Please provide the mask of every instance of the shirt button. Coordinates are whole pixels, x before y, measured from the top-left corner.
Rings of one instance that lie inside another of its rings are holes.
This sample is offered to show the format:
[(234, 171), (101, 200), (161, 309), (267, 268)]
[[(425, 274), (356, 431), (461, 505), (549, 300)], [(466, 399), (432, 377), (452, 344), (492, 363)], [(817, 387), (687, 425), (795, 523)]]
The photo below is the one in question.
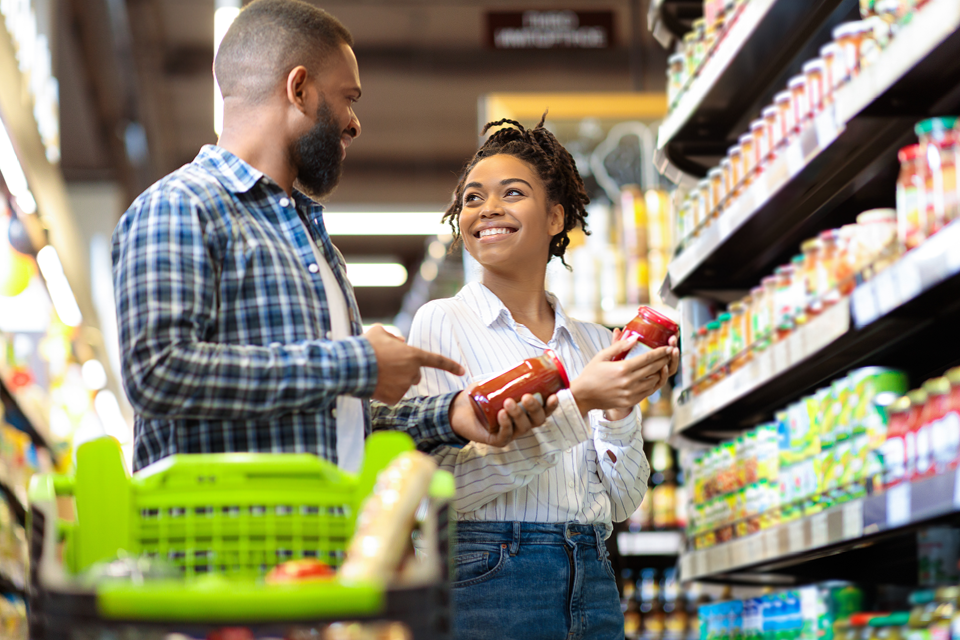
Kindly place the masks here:
[(331, 417), (336, 418), (337, 416), (337, 410), (335, 407), (331, 409)]
[(332, 340), (332, 331), (327, 331), (325, 335), (326, 339), (328, 340)]
[(279, 200), (280, 207), (286, 207), (290, 205), (290, 200), (286, 197), (284, 197)]
[(279, 342), (275, 341), (276, 342), (271, 342), (269, 345), (270, 348), (274, 348), (281, 347), (283, 343)]
[(573, 487), (574, 489), (574, 483), (572, 480), (568, 482), (568, 487), (572, 489)]
[(315, 263), (313, 263), (308, 266), (308, 270), (312, 273), (317, 273), (319, 270), (319, 266)]

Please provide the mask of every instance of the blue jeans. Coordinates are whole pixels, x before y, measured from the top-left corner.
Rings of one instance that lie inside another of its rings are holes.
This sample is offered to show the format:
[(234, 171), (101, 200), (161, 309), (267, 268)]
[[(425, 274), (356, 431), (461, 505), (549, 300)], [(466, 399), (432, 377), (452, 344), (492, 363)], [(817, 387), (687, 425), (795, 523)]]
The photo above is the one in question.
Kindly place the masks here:
[(461, 522), (456, 523), (456, 538), (452, 592), (455, 637), (459, 640), (581, 640), (622, 640), (624, 636), (623, 618), (615, 578), (604, 543), (605, 530), (602, 525), (525, 523), (521, 522)]

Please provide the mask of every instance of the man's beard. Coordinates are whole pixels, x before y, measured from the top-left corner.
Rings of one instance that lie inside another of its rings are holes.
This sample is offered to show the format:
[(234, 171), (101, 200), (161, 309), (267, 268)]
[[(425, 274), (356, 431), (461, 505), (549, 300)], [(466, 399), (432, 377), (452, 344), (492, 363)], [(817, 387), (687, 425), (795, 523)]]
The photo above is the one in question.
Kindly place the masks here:
[(325, 99), (318, 108), (316, 125), (294, 143), (291, 151), (293, 159), (298, 171), (295, 186), (301, 191), (312, 198), (319, 200), (331, 194), (338, 184), (342, 170), (342, 150), (341, 141), (342, 129), (338, 126)]

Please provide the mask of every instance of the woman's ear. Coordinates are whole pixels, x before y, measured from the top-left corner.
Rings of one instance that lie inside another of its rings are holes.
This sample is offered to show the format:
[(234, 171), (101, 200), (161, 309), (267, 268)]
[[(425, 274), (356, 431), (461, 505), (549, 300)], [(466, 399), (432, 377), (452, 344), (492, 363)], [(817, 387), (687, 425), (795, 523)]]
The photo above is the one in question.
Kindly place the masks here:
[(565, 211), (563, 205), (558, 203), (551, 206), (548, 213), (548, 229), (551, 236), (554, 236), (564, 231), (565, 223)]

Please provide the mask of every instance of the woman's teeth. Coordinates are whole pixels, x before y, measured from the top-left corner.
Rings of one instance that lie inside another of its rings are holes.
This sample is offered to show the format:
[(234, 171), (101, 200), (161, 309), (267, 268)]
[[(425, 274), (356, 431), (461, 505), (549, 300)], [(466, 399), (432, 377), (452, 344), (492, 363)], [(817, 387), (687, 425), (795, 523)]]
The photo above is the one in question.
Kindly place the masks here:
[(494, 235), (502, 235), (512, 233), (516, 230), (505, 228), (488, 228), (480, 231), (478, 235), (481, 238)]

